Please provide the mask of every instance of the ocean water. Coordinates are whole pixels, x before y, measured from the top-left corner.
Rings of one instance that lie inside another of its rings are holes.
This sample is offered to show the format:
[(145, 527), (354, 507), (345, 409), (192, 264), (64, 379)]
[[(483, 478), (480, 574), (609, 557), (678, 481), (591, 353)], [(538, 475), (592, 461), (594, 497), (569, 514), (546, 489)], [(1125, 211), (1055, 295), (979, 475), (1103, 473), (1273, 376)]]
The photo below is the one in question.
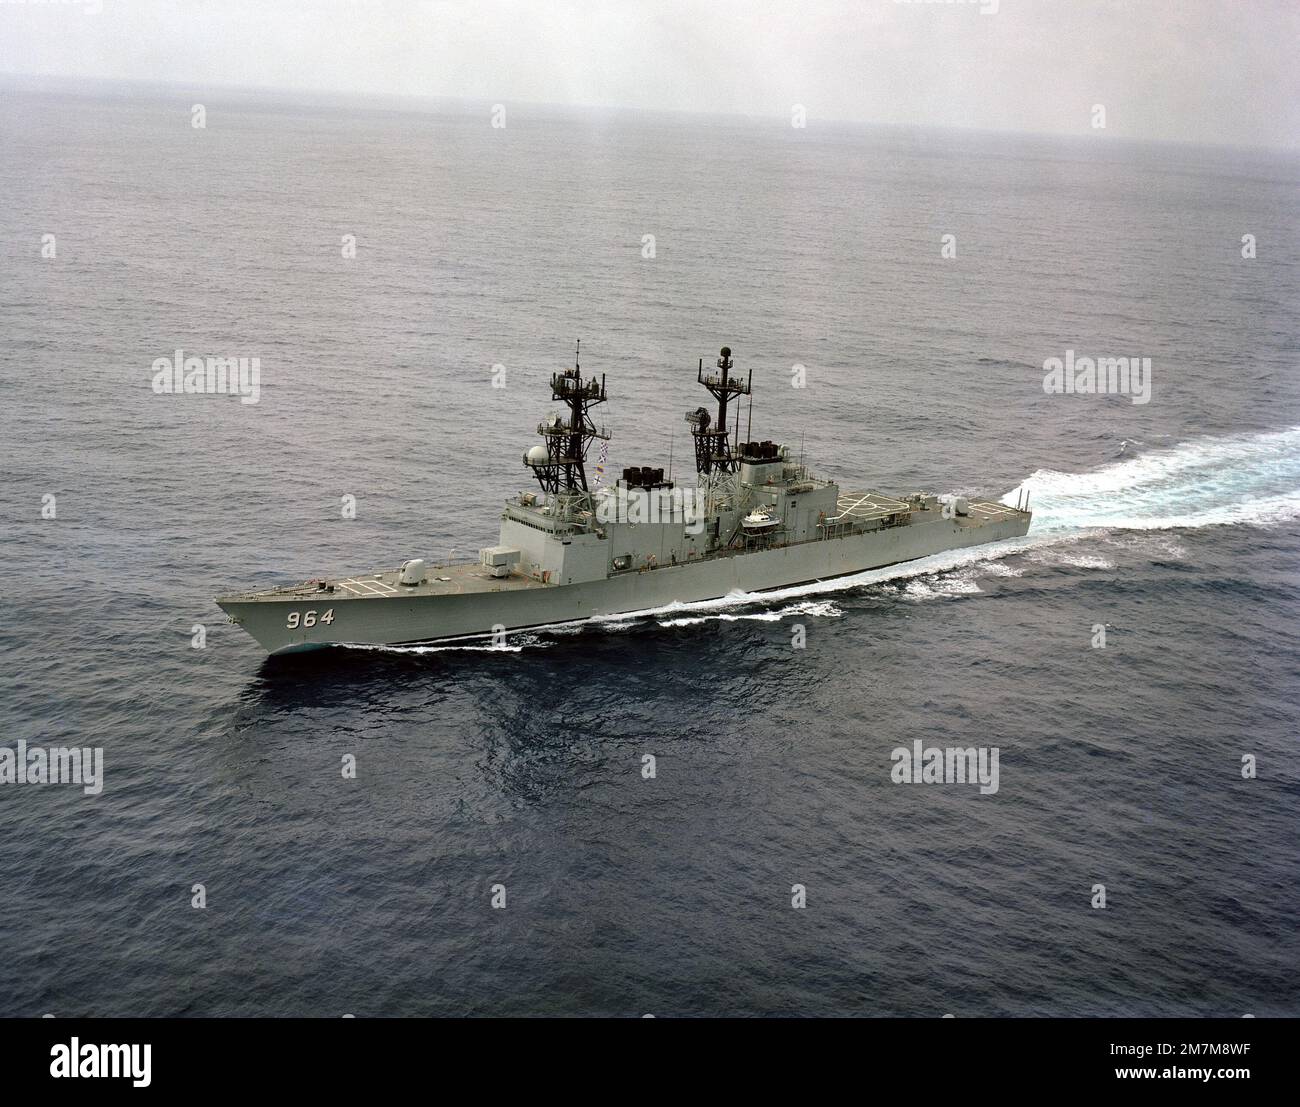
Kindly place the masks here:
[[(0, 87), (0, 434), (1, 745), (103, 747), (104, 789), (0, 784), (0, 1012), (9, 1015), (644, 1015), (1062, 1016), (1300, 1014), (1300, 388), (1297, 384), (1300, 167), (1294, 154), (1072, 139), (507, 106), (507, 126), (491, 127), (491, 105), (361, 101), (134, 85), (63, 87), (6, 80)], [(528, 486), (520, 458), (580, 335), (584, 369), (607, 375), (611, 466), (687, 464), (684, 412), (702, 402), (695, 365), (726, 342), (754, 381), (753, 435), (801, 446), (816, 471), (850, 486), (1031, 498), (1036, 523), (1024, 540), (815, 585), (511, 637), (510, 648), (343, 649), (271, 661), (211, 603), (222, 588), (360, 571), (493, 543), (501, 499)], [(155, 395), (151, 366), (175, 352), (261, 358), (261, 398)], [(1064, 354), (1151, 357), (1152, 397), (1045, 395), (1042, 364)], [(998, 747), (1000, 788), (893, 784), (891, 750), (923, 744)]]

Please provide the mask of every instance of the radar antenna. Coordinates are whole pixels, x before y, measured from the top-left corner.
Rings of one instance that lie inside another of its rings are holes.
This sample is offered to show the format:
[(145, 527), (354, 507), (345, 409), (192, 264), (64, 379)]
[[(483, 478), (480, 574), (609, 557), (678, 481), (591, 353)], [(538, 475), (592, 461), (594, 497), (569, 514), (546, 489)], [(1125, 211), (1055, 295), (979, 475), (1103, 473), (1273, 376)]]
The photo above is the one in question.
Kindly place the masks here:
[(611, 436), (602, 428), (598, 429), (590, 417), (589, 409), (606, 401), (605, 377), (583, 379), (579, 366), (580, 338), (575, 353), (575, 367), (555, 373), (551, 377), (552, 398), (568, 408), (567, 420), (555, 412), (539, 425), (536, 432), (543, 438), (544, 447), (534, 447), (524, 454), (524, 464), (532, 469), (544, 493), (555, 495), (563, 493), (585, 493), (589, 492), (584, 463), (590, 444), (595, 439), (608, 440)]
[[(727, 424), (728, 404), (732, 398), (751, 394), (752, 368), (747, 379), (730, 375), (733, 367), (730, 347), (723, 346), (716, 364), (719, 372), (706, 377), (703, 372), (702, 357), (699, 362), (698, 380), (718, 402), (716, 423), (712, 421), (708, 411), (701, 407), (686, 415), (686, 422), (691, 426), (694, 439), (697, 472), (702, 474), (735, 472), (738, 460), (732, 455)], [(737, 406), (737, 424), (740, 411)]]

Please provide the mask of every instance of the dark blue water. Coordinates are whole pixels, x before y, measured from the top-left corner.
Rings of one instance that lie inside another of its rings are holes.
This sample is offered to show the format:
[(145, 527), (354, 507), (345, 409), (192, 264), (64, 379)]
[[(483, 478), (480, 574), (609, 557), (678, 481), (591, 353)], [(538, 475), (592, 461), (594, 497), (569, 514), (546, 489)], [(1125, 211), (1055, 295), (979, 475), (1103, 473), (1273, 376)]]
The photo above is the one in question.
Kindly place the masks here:
[[(0, 86), (0, 379), (4, 400), (0, 744), (103, 746), (105, 789), (0, 784), (0, 1010), (11, 1015), (843, 1014), (862, 1015), (1295, 1015), (1300, 1013), (1300, 707), (1300, 389), (1296, 381), (1300, 167), (1293, 155), (1088, 141), (510, 107), (506, 129), (491, 128), (489, 106), (357, 104), (125, 86), (76, 91)], [(493, 543), (502, 498), (528, 486), (519, 459), (580, 334), (584, 368), (608, 375), (612, 467), (684, 459), (682, 413), (701, 402), (694, 364), (726, 341), (755, 380), (754, 435), (802, 445), (815, 469), (852, 487), (1010, 495), (1027, 485), (1039, 514), (1026, 541), (777, 594), (514, 638), (510, 650), (339, 651), (271, 662), (210, 601), (223, 587), (364, 570)], [(262, 358), (262, 400), (153, 394), (150, 364), (175, 351)], [(1153, 398), (1044, 395), (1042, 362), (1065, 352), (1153, 358)], [(999, 747), (1001, 789), (891, 783), (890, 750), (915, 742)], [(940, 257), (940, 235), (957, 235), (958, 257)]]

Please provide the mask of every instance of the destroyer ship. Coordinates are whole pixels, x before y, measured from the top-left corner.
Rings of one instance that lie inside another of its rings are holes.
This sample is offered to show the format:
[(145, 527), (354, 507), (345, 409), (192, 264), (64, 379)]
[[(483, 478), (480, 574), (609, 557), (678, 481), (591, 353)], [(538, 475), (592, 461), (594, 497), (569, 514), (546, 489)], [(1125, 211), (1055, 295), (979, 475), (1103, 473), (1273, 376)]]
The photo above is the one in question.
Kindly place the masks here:
[(553, 411), (536, 429), (542, 440), (522, 456), (539, 487), (505, 502), (497, 544), (480, 549), (478, 558), (435, 562), (414, 558), (394, 568), (220, 596), (217, 605), (272, 655), (332, 645), (408, 645), (489, 635), (499, 642), (508, 631), (560, 624), (820, 581), (1026, 534), (1032, 517), (1027, 502), (1011, 505), (917, 492), (895, 497), (875, 490), (844, 492), (836, 482), (815, 476), (788, 447), (769, 441), (739, 441), (742, 397), (749, 396), (752, 429), (752, 376), (736, 373), (730, 348), (725, 347), (707, 375), (701, 358), (696, 379), (716, 401), (716, 414), (701, 406), (687, 413), (697, 479), (693, 487), (677, 487), (661, 468), (629, 467), (610, 485), (598, 464), (594, 488), (588, 481), (587, 460), (593, 443), (611, 438), (593, 419), (592, 410), (607, 400), (605, 376), (583, 376), (579, 362), (551, 376)]

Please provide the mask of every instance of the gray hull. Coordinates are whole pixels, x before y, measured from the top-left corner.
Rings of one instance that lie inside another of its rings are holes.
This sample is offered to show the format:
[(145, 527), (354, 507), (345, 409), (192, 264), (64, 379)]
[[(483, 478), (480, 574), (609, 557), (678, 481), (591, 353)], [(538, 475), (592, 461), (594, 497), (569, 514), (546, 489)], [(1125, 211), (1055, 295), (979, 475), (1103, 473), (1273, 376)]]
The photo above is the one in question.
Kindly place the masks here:
[(498, 627), (512, 630), (656, 608), (675, 602), (695, 602), (719, 598), (736, 591), (754, 593), (851, 574), (949, 551), (991, 543), (1026, 534), (1029, 515), (1009, 512), (1004, 516), (976, 520), (929, 518), (925, 522), (643, 570), (631, 570), (593, 581), (413, 595), (397, 590), (361, 595), (352, 591), (315, 595), (303, 592), (254, 598), (226, 597), (218, 601), (224, 611), (271, 654), (280, 654), (334, 644), (406, 644), (492, 633)]

